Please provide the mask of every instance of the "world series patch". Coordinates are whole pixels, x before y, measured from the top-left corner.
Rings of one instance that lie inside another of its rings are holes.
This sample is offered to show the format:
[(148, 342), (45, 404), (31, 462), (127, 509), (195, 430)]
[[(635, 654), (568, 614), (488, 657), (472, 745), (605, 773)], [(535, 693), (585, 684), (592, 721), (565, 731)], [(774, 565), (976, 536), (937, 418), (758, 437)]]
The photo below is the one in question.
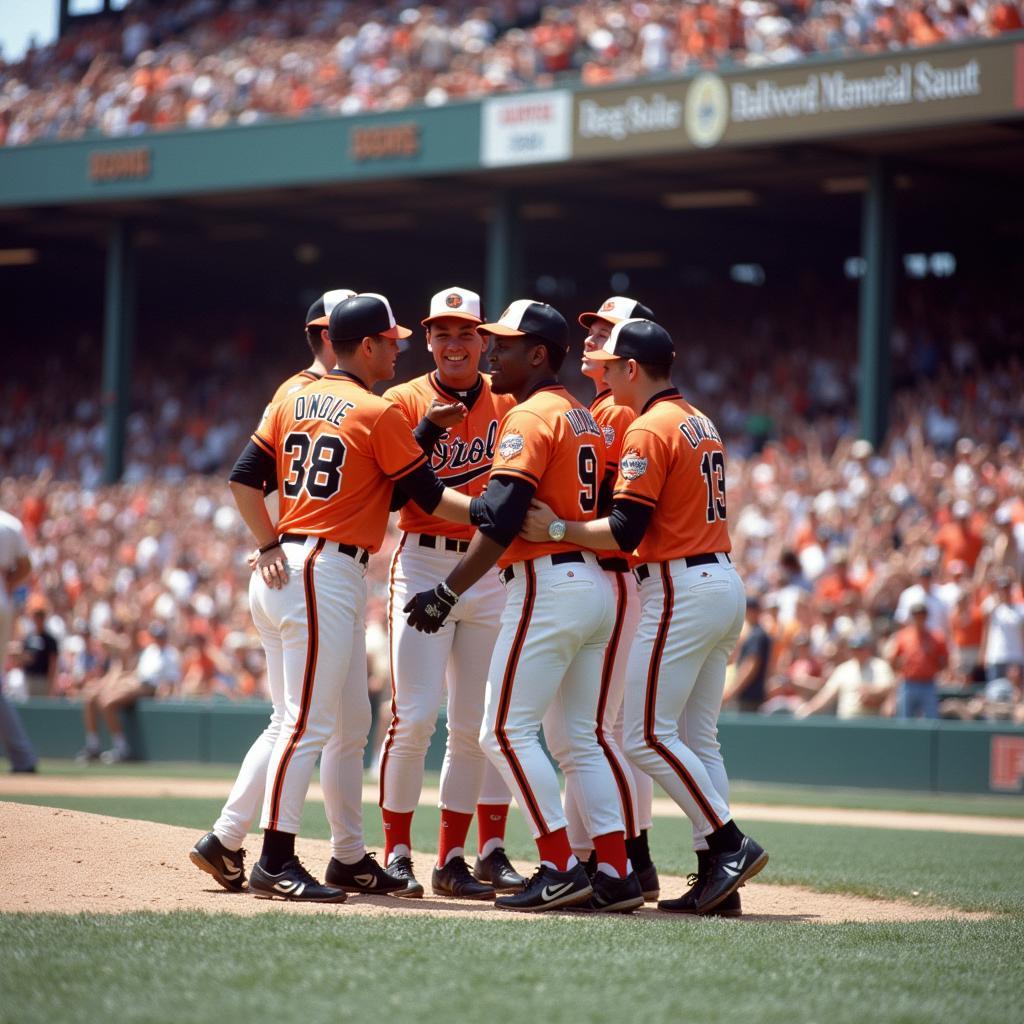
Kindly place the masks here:
[(620, 461), (620, 472), (624, 479), (632, 481), (645, 474), (648, 468), (648, 459), (643, 457), (636, 450), (632, 450), (625, 454)]
[(615, 440), (616, 433), (614, 427), (610, 425), (603, 427), (603, 432), (606, 446), (611, 447)]
[(516, 433), (505, 434), (499, 444), (498, 451), (501, 457), (505, 459), (512, 459), (523, 451), (525, 444), (523, 436)]

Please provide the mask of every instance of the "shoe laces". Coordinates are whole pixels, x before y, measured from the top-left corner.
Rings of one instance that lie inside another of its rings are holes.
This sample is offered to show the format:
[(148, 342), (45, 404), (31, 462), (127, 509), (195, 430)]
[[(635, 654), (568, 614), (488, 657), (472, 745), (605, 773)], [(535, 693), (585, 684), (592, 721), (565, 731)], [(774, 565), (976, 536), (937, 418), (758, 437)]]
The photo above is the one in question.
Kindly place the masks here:
[(504, 848), (498, 847), (490, 854), (488, 859), (492, 861), (493, 865), (502, 869), (514, 870)]
[(453, 857), (443, 868), (448, 871), (459, 881), (466, 881), (470, 882), (475, 881), (469, 870), (468, 866), (464, 858), (460, 857)]
[(293, 857), (282, 866), (282, 873), (285, 871), (290, 871), (298, 875), (300, 880), (308, 884), (315, 885), (319, 884), (316, 880), (302, 864), (297, 857)]
[(692, 887), (696, 885), (699, 879), (699, 875), (696, 873), (689, 873), (686, 878), (688, 886), (692, 888)]
[(393, 872), (402, 876), (408, 876), (413, 877), (413, 862), (411, 857), (401, 856), (395, 858), (388, 867), (388, 872)]

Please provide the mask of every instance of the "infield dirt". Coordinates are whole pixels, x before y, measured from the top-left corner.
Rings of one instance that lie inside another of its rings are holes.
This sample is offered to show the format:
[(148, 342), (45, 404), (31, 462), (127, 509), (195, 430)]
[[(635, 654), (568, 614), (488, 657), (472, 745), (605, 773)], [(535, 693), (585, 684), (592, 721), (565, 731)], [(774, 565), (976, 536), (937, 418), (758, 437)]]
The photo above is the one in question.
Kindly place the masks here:
[[(514, 916), (485, 905), (429, 896), (421, 900), (352, 896), (344, 905), (327, 907), (259, 900), (247, 894), (229, 894), (191, 864), (187, 855), (199, 834), (193, 830), (144, 821), (123, 819), (50, 807), (0, 802), (0, 860), (7, 878), (18, 882), (0, 889), (0, 912), (49, 913), (125, 913), (135, 911), (196, 910), (244, 915), (273, 912), (384, 915), (416, 913), (502, 918)], [(942, 919), (982, 920), (993, 915), (933, 906), (868, 898), (755, 882), (743, 888), (744, 921), (812, 923), (920, 921)], [(321, 875), (330, 855), (327, 841), (298, 839), (297, 854), (314, 874)], [(693, 927), (699, 919), (660, 913), (649, 906), (633, 915), (657, 927)], [(687, 888), (684, 878), (662, 875), (662, 892), (677, 895)], [(414, 853), (424, 880), (429, 878), (430, 853)], [(253, 851), (259, 849), (257, 836), (246, 845)], [(528, 872), (533, 866), (519, 862), (518, 869)], [(519, 919), (532, 920), (534, 915), (516, 915)]]

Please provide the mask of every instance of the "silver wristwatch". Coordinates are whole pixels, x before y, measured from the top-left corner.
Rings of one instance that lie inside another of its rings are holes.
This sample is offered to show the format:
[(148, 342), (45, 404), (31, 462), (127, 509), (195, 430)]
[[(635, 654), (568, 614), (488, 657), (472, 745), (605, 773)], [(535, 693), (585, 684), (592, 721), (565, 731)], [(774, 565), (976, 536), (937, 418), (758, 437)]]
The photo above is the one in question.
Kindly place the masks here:
[(548, 526), (548, 533), (549, 537), (552, 541), (559, 542), (564, 539), (566, 532), (566, 523), (559, 519), (555, 519)]

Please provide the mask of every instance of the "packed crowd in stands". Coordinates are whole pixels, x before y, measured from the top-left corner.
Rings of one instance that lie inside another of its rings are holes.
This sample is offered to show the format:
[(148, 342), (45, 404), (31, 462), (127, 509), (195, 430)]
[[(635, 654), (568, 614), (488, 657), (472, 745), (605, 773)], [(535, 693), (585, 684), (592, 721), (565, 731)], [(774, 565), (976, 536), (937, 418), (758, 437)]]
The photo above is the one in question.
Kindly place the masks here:
[[(879, 452), (855, 437), (853, 345), (844, 330), (809, 316), (798, 326), (791, 315), (756, 319), (746, 340), (715, 344), (726, 319), (711, 301), (701, 319), (673, 329), (692, 343), (682, 346), (675, 376), (684, 393), (713, 417), (729, 446), (728, 493), (733, 553), (750, 593), (747, 626), (727, 686), (728, 706), (763, 713), (1013, 718), (1024, 723), (1024, 404), (1024, 314), (991, 315), (980, 298), (976, 309), (957, 298), (958, 315), (909, 304), (894, 335), (894, 392), (890, 436)], [(249, 617), (245, 557), (251, 542), (225, 486), (226, 472), (277, 382), (296, 365), (240, 380), (231, 368), (250, 342), (244, 336), (169, 357), (161, 366), (142, 365), (136, 377), (125, 483), (110, 488), (99, 485), (104, 430), (87, 375), (62, 356), (83, 389), (75, 401), (57, 400), (28, 372), (0, 388), (0, 507), (22, 519), (34, 554), (35, 574), (25, 589), (21, 628), (10, 652), (9, 692), (80, 698), (103, 680), (139, 678), (149, 648), (144, 694), (221, 701), (264, 696), (263, 657)], [(378, 688), (386, 677), (385, 574), (397, 536), (393, 529), (370, 565), (369, 650)], [(402, 378), (425, 371), (430, 356), (415, 344), (399, 363)], [(906, 680), (922, 684), (920, 700), (900, 701)], [(307, 358), (297, 331), (295, 364)], [(569, 373), (570, 382), (585, 401), (590, 395)]]
[(0, 62), (0, 146), (78, 137), (88, 133), (121, 136), (171, 128), (249, 124), (271, 118), (398, 109), (414, 104), (437, 105), (571, 79), (594, 85), (711, 67), (775, 65), (815, 54), (876, 53), (995, 35), (1023, 28), (1020, 0), (721, 0), (602, 2), (595, 0), (508, 0), (483, 6), (469, 0), (434, 5), (358, 0), (284, 0), (268, 4), (247, 0), (188, 0), (150, 5), (137, 0), (125, 12), (77, 24), (52, 45), (30, 49), (20, 62)]

